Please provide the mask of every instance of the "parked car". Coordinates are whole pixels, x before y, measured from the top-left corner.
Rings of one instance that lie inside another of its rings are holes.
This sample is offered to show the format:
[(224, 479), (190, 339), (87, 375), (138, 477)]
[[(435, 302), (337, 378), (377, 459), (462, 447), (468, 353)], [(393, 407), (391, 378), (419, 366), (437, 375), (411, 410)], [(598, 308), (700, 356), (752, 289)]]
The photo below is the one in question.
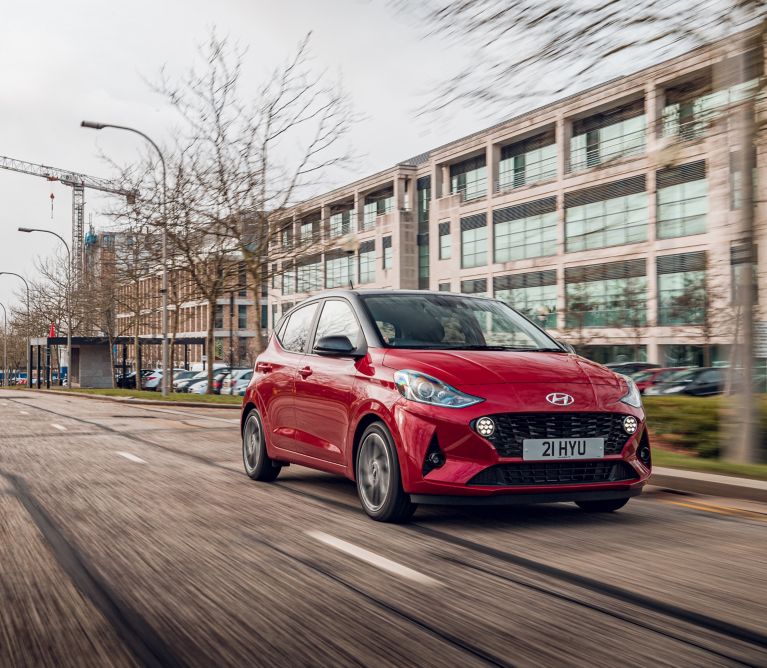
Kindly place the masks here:
[[(136, 389), (136, 375), (135, 371), (130, 371), (124, 378), (118, 375), (116, 382), (117, 387), (127, 389)], [(141, 369), (142, 385), (146, 378), (152, 373), (153, 369)]]
[(248, 386), (253, 376), (253, 370), (250, 369), (237, 378), (232, 385), (229, 393), (235, 396), (244, 396), (245, 390)]
[[(143, 381), (143, 389), (150, 390), (161, 390), (162, 379), (164, 374), (162, 368), (156, 368), (151, 371), (149, 375), (146, 376)], [(174, 375), (179, 372), (183, 372), (186, 370), (179, 368), (174, 368), (172, 372)]]
[(207, 392), (208, 383), (207, 378), (203, 378), (189, 386), (186, 392), (193, 394), (206, 394)]
[(233, 388), (237, 386), (238, 381), (248, 374), (248, 381), (252, 375), (252, 368), (248, 367), (243, 367), (241, 368), (233, 368), (230, 373), (223, 380), (220, 392), (220, 394), (234, 394)]
[(231, 370), (227, 368), (228, 369), (221, 369), (214, 371), (212, 382), (213, 392), (215, 394), (220, 394), (223, 384), (224, 380), (231, 374)]
[[(184, 391), (196, 393), (206, 393), (207, 389), (207, 370), (200, 372), (190, 380)], [(229, 368), (221, 368), (214, 370), (213, 376), (214, 382), (218, 379), (219, 384), (224, 376), (229, 372)], [(198, 386), (204, 383), (204, 389)]]
[(661, 364), (634, 361), (636, 362), (632, 362), (610, 363), (605, 365), (607, 368), (616, 373), (630, 375), (640, 371), (656, 368), (660, 368)]
[(664, 368), (660, 367), (658, 368), (650, 369), (630, 374), (639, 389), (640, 393), (644, 394), (647, 389), (655, 384), (663, 382), (677, 372), (683, 370), (687, 370), (688, 367), (668, 367)]
[(658, 383), (647, 389), (645, 394), (649, 396), (681, 394), (695, 396), (703, 396), (719, 394), (723, 393), (726, 385), (726, 367), (701, 367), (676, 372), (662, 382)]
[(189, 386), (196, 381), (204, 379), (207, 377), (207, 371), (202, 371), (196, 372), (190, 371), (191, 376), (175, 378), (172, 384), (174, 392), (184, 392), (188, 391)]
[(283, 318), (258, 360), (243, 402), (242, 445), (245, 473), (254, 480), (275, 480), (283, 465), (293, 463), (344, 475), (355, 481), (362, 508), (371, 518), (382, 521), (406, 521), (419, 504), (459, 504), (573, 501), (586, 511), (614, 511), (640, 492), (650, 474), (650, 447), (640, 395), (633, 380), (573, 354), (536, 325), (501, 301), (473, 296), (420, 291), (338, 290), (317, 295), (292, 308)]

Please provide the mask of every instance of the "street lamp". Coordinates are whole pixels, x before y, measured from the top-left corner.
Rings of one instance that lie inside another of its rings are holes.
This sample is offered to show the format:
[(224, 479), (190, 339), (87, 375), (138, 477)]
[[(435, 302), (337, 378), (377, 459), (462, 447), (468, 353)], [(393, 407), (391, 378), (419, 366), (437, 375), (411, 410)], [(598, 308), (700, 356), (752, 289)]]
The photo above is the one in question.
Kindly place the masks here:
[(27, 383), (27, 387), (31, 387), (31, 342), (30, 338), (31, 324), (30, 297), (30, 292), (29, 285), (26, 279), (18, 273), (3, 271), (0, 275), (9, 275), (14, 276), (22, 280), (26, 286), (27, 304)]
[(71, 282), (72, 260), (71, 252), (69, 246), (63, 237), (51, 230), (37, 228), (19, 227), (18, 231), (26, 233), (40, 232), (50, 234), (58, 238), (63, 244), (66, 249), (68, 259), (67, 268), (67, 286), (65, 304), (67, 315), (67, 360), (68, 364), (67, 379), (67, 387), (71, 388), (72, 358), (72, 345), (71, 334), (72, 324), (71, 301)]
[(2, 307), (4, 316), (3, 341), (3, 377), (2, 386), (8, 386), (8, 376), (7, 353), (7, 312), (4, 304), (0, 303), (0, 307)]
[[(165, 158), (159, 147), (149, 136), (137, 129), (126, 126), (82, 120), (81, 127), (98, 130), (109, 128), (127, 131), (137, 134), (143, 138), (154, 148), (160, 159), (162, 171), (162, 203), (161, 201), (163, 223), (162, 232), (162, 286), (161, 290), (162, 300), (162, 312), (161, 316), (162, 328), (162, 363), (163, 371), (161, 381), (162, 396), (168, 395), (171, 372), (169, 365), (168, 334), (168, 282), (167, 259), (167, 178)], [(136, 373), (140, 375), (140, 369)]]

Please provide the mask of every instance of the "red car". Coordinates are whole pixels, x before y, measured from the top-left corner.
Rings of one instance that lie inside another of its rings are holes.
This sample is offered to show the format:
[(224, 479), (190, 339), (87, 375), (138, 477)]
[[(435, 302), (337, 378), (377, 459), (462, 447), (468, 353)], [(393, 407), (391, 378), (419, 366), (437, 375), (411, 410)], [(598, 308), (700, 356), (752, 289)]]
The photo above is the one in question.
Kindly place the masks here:
[(658, 383), (664, 382), (677, 371), (685, 370), (688, 367), (670, 367), (666, 368), (654, 368), (645, 370), (632, 374), (632, 378), (636, 384), (641, 394), (644, 394), (647, 389)]
[(251, 479), (273, 481), (284, 465), (294, 463), (343, 475), (355, 481), (362, 507), (373, 520), (406, 522), (419, 504), (492, 504), (573, 501), (586, 511), (614, 511), (640, 492), (651, 472), (650, 446), (639, 392), (633, 381), (578, 356), (516, 311), (497, 300), (441, 292), (344, 290), (324, 293), (301, 303), (283, 316), (265, 351), (258, 358), (244, 398), (241, 421), (244, 467)]

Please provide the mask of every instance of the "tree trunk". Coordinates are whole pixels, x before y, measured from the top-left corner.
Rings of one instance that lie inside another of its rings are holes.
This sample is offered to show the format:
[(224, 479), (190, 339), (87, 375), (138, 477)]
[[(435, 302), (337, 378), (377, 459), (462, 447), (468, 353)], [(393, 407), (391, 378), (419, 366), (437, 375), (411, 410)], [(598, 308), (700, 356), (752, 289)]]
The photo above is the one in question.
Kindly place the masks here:
[(216, 350), (215, 352), (214, 328), (215, 322), (216, 300), (208, 300), (207, 327), (206, 339), (207, 365), (207, 394), (213, 394), (213, 375)]

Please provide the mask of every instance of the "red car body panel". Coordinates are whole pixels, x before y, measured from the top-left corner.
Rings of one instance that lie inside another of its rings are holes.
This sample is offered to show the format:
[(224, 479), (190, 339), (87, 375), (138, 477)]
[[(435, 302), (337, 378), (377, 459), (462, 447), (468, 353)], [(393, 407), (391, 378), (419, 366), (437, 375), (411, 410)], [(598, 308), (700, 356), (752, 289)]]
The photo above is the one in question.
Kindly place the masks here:
[[(396, 349), (370, 346), (365, 356), (357, 359), (285, 351), (274, 335), (260, 356), (243, 401), (243, 419), (252, 405), (259, 409), (267, 436), (266, 445), (268, 457), (280, 461), (301, 464), (353, 478), (356, 440), (370, 420), (380, 419), (388, 427), (397, 449), (404, 490), (410, 494), (484, 497), (507, 494), (542, 494), (566, 491), (639, 490), (650, 476), (650, 469), (639, 460), (636, 453), (641, 440), (646, 438), (643, 410), (620, 402), (627, 390), (626, 381), (608, 369), (567, 352), (453, 351)], [(467, 485), (476, 474), (493, 465), (522, 463), (522, 457), (502, 457), (491, 442), (478, 434), (470, 425), (473, 420), (486, 415), (517, 412), (534, 413), (579, 412), (607, 412), (634, 416), (640, 425), (635, 434), (626, 436), (621, 453), (606, 456), (599, 461), (624, 461), (636, 471), (636, 479), (601, 483), (504, 486)], [(439, 407), (404, 399), (394, 383), (394, 372), (405, 369), (429, 374), (467, 394), (483, 398), (482, 402), (463, 408)], [(445, 456), (445, 464), (424, 474), (424, 459), (434, 436)], [(555, 406), (545, 400), (551, 392), (565, 392), (574, 398), (572, 406)]]

